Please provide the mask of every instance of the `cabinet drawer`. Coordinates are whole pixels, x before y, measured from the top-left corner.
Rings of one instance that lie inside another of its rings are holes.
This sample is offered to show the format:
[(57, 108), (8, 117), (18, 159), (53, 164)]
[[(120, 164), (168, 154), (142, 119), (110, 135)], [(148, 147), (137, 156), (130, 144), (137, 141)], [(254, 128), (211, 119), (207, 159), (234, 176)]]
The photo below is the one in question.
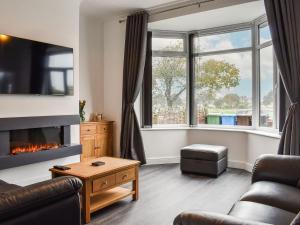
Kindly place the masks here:
[(94, 180), (93, 183), (93, 192), (97, 192), (114, 185), (116, 184), (116, 175), (114, 174), (112, 175), (111, 175), (99, 178)]
[(101, 134), (106, 133), (111, 133), (112, 129), (112, 125), (100, 124), (98, 124), (97, 127), (97, 133)]
[(135, 178), (135, 168), (130, 169), (126, 170), (125, 170), (117, 173), (116, 176), (116, 183), (122, 183), (127, 181), (132, 180)]
[(96, 125), (84, 125), (80, 127), (81, 133), (81, 135), (91, 135), (96, 133)]

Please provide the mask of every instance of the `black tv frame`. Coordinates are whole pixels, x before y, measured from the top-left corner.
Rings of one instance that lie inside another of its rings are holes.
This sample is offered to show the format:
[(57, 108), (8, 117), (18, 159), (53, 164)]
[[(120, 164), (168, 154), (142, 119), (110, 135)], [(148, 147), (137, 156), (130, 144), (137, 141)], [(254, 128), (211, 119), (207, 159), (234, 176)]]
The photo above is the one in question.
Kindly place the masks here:
[[(64, 48), (70, 52), (71, 54), (72, 52), (72, 62), (73, 68), (72, 66), (73, 74), (72, 90), (71, 94), (64, 94), (66, 93), (60, 94), (52, 94), (46, 93), (48, 94), (38, 93), (1, 93), (1, 90), (0, 92), (0, 96), (18, 96), (22, 95), (27, 96), (74, 96), (75, 81), (74, 80), (75, 75), (74, 72), (75, 65), (74, 54), (74, 49), (71, 47), (60, 45), (48, 42), (44, 42), (31, 39), (27, 38), (25, 38), (8, 34), (0, 33), (0, 35), (4, 35), (10, 37), (8, 38), (22, 39), (20, 40), (30, 41), (36, 43), (38, 43), (48, 45), (52, 45), (55, 47), (59, 47)], [(1, 43), (1, 39), (0, 41)]]

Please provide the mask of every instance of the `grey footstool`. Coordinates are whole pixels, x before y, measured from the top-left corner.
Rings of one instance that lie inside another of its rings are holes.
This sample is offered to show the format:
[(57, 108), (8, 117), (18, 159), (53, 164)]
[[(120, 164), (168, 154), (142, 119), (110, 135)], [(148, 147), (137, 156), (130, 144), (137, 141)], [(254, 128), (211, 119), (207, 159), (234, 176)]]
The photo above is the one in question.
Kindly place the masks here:
[(221, 146), (212, 145), (198, 144), (187, 146), (181, 149), (181, 162), (180, 166), (182, 172), (197, 173), (211, 176), (216, 177), (224, 171), (226, 170), (227, 166), (227, 151), (228, 153), (227, 147)]

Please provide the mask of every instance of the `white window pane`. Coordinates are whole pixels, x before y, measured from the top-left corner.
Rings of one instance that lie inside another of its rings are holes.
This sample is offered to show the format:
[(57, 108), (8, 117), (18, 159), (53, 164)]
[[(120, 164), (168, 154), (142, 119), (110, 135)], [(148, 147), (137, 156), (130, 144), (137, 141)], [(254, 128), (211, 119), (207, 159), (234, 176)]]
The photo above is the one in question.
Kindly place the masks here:
[(265, 27), (260, 27), (259, 30), (259, 43), (262, 44), (266, 42), (271, 41), (271, 35), (269, 26), (263, 26)]
[(212, 35), (196, 37), (194, 39), (194, 52), (196, 53), (203, 52), (216, 51), (234, 49), (239, 48), (250, 47), (251, 45), (251, 30), (243, 30), (245, 31), (240, 31), (228, 33)]
[(64, 80), (64, 73), (59, 71), (51, 71), (50, 74), (51, 90), (53, 94), (61, 94), (65, 93)]
[(68, 54), (64, 54), (50, 55), (49, 58), (49, 62), (48, 67), (53, 68), (72, 68), (73, 66), (73, 54), (69, 53)]
[(166, 51), (183, 52), (184, 50), (184, 41), (183, 39), (175, 38), (159, 38), (155, 37), (153, 38), (152, 39), (152, 50), (155, 51)]
[(233, 53), (218, 55), (200, 57), (196, 57), (194, 66), (196, 83), (195, 84), (196, 89), (195, 96), (197, 111), (197, 118), (198, 124), (216, 124), (229, 125), (252, 126), (252, 56), (251, 52), (242, 52), (240, 53)]
[(273, 75), (274, 71), (273, 56), (273, 48), (274, 47), (270, 46), (260, 50), (260, 121), (259, 119), (260, 126), (265, 127), (272, 127), (274, 122), (273, 113), (274, 115), (274, 104), (273, 81), (274, 77)]
[(73, 81), (74, 83), (73, 78), (73, 70), (67, 70), (67, 86), (69, 87), (73, 87)]
[(66, 73), (67, 77), (66, 76), (67, 80), (67, 84), (68, 92), (69, 94), (73, 94), (74, 82), (73, 70), (67, 70), (67, 75)]
[(152, 95), (153, 113), (152, 115), (153, 125), (172, 124), (187, 124), (186, 105), (186, 67), (187, 65), (185, 57), (153, 57), (152, 74)]

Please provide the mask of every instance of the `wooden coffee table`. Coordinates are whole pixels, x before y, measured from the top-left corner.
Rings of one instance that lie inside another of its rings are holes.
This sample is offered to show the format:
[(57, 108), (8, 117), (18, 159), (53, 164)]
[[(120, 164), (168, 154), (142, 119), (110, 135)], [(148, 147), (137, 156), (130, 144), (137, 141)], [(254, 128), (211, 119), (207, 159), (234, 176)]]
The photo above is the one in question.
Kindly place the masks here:
[[(128, 160), (118, 158), (106, 157), (102, 157), (73, 164), (66, 165), (72, 169), (63, 171), (52, 168), (50, 169), (53, 178), (60, 176), (65, 176), (70, 175), (79, 178), (83, 182), (82, 197), (82, 204), (83, 218), (85, 223), (90, 223), (90, 214), (112, 204), (122, 199), (131, 195), (135, 201), (138, 200), (138, 189), (139, 167), (140, 161)], [(95, 161), (101, 161), (105, 162), (105, 165), (95, 167), (90, 164)], [(125, 188), (119, 186), (132, 181), (132, 189)]]

